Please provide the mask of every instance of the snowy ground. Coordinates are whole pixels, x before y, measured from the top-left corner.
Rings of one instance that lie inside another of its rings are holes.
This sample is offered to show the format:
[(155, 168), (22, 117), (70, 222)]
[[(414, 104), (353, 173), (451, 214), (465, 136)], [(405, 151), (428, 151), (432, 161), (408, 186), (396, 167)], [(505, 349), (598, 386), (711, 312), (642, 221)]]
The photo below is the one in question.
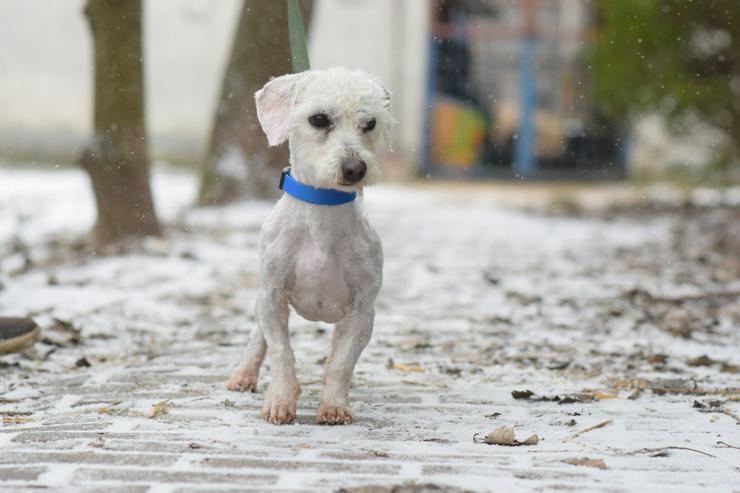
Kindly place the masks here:
[[(330, 326), (292, 319), (293, 339), (303, 388), (296, 425), (277, 427), (264, 423), (258, 413), (267, 373), (256, 394), (230, 393), (223, 388), (254, 322), (252, 310), (258, 279), (255, 247), (259, 226), (270, 205), (251, 203), (210, 210), (188, 209), (196, 188), (192, 175), (158, 172), (155, 182), (157, 206), (168, 227), (166, 237), (91, 256), (81, 238), (95, 218), (85, 176), (75, 171), (16, 171), (0, 168), (0, 313), (33, 314), (46, 329), (43, 341), (20, 355), (0, 356), (0, 490), (143, 491), (326, 491), (370, 485), (396, 485), (411, 481), (486, 491), (740, 491), (740, 302), (739, 210), (727, 207), (627, 209), (593, 212), (558, 206), (569, 213), (527, 212), (502, 207), (488, 188), (383, 186), (368, 192), (367, 211), (384, 241), (386, 265), (373, 339), (359, 362), (351, 395), (357, 423), (344, 428), (314, 425), (322, 357), (328, 343)], [(537, 445), (506, 446), (478, 443), (487, 433), (501, 426), (514, 426), (518, 440), (537, 433)]]

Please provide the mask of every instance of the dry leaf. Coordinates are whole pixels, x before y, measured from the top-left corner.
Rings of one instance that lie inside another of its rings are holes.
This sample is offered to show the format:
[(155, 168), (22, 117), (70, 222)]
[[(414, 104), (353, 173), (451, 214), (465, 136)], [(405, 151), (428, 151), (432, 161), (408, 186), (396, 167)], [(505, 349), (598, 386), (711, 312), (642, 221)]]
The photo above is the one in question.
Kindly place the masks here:
[(514, 399), (528, 399), (536, 395), (534, 392), (530, 390), (515, 390), (511, 392), (511, 394)]
[(405, 372), (423, 372), (425, 371), (422, 367), (417, 364), (409, 364), (397, 363), (390, 357), (386, 365), (388, 369), (398, 370)]
[(97, 411), (98, 414), (111, 414), (112, 412), (111, 408), (106, 406), (105, 406), (98, 408)]
[(579, 458), (571, 458), (563, 460), (562, 462), (574, 465), (591, 467), (601, 469), (607, 469), (607, 466), (603, 460), (604, 459), (595, 459), (584, 457)]
[(513, 428), (509, 427), (501, 427), (491, 432), (486, 436), (485, 441), (487, 444), (510, 445), (516, 445), (515, 434)]
[[(483, 441), (485, 443), (491, 445), (516, 446), (527, 445), (538, 445), (539, 439), (537, 435), (532, 435), (522, 442), (516, 439), (513, 427), (505, 427), (500, 427), (488, 434)], [(476, 438), (474, 435), (474, 441)]]
[(706, 366), (711, 366), (720, 363), (720, 361), (715, 360), (707, 355), (705, 354), (687, 361), (688, 365), (693, 367)]
[(611, 394), (605, 392), (599, 391), (593, 391), (589, 390), (584, 392), (587, 393), (591, 395), (597, 400), (602, 400), (615, 399), (619, 398), (617, 395)]
[(163, 414), (167, 413), (170, 402), (169, 400), (163, 400), (153, 405), (150, 409), (148, 416), (151, 419)]
[(102, 437), (98, 436), (91, 441), (87, 444), (88, 447), (97, 448), (103, 448), (105, 445), (104, 440)]
[(522, 442), (518, 444), (522, 445), (536, 445), (539, 443), (539, 439), (537, 435), (535, 434), (530, 436)]
[(559, 404), (588, 403), (596, 400), (615, 399), (619, 397), (616, 395), (596, 390), (585, 389), (584, 391), (578, 393), (559, 395), (538, 395), (530, 390), (515, 390), (510, 393), (514, 399), (549, 402), (556, 402)]
[(13, 415), (9, 416), (3, 416), (3, 424), (7, 425), (10, 424), (19, 424), (31, 422), (34, 420), (30, 417), (19, 415)]

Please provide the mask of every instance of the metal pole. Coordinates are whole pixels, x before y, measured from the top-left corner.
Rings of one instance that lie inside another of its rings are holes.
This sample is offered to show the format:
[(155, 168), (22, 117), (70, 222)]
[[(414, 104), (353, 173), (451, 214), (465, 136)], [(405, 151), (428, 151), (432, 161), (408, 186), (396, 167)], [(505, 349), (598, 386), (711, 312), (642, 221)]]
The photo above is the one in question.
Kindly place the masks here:
[(438, 1), (432, 0), (431, 7), (429, 12), (428, 23), (430, 32), (428, 36), (427, 47), (427, 55), (428, 57), (426, 79), (426, 86), (424, 89), (424, 120), (421, 126), (422, 130), (420, 161), (420, 170), (423, 175), (428, 177), (433, 171), (432, 154), (431, 150), (432, 140), (431, 132), (433, 127), (434, 107), (436, 96), (438, 47), (438, 43), (435, 32), (435, 28), (438, 21)]
[(305, 71), (310, 69), (310, 65), (304, 23), (298, 0), (287, 0), (288, 23), (292, 65), (294, 73)]
[(515, 145), (515, 155), (514, 170), (517, 175), (523, 177), (532, 175), (537, 169), (535, 149), (536, 144), (535, 113), (537, 104), (536, 85), (534, 66), (534, 52), (536, 44), (536, 28), (535, 24), (536, 6), (536, 0), (525, 0), (524, 5), (524, 12), (525, 20), (523, 28), (522, 45), (519, 60), (520, 116), (518, 135)]

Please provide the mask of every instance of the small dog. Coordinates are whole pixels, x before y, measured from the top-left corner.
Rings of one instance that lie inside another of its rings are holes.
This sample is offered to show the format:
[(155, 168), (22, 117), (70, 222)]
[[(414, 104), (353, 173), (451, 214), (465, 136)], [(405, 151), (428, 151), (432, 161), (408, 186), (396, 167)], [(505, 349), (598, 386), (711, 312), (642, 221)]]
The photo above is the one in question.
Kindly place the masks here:
[(381, 146), (388, 143), (391, 124), (390, 95), (377, 78), (366, 73), (342, 68), (315, 70), (273, 78), (255, 95), (258, 118), (271, 146), (289, 141), (291, 169), (282, 173), (281, 186), (286, 191), (262, 226), (259, 242), (261, 281), (256, 310), (257, 326), (252, 332), (242, 361), (233, 374), (227, 386), (230, 390), (255, 390), (260, 366), (268, 349), (271, 357), (271, 379), (261, 414), (271, 424), (284, 424), (294, 421), (300, 388), (295, 369), (295, 358), (290, 345), (288, 323), (290, 306), (305, 319), (336, 324), (325, 366), (324, 381), (316, 421), (323, 424), (349, 424), (355, 420), (349, 406), (350, 380), (360, 354), (370, 339), (374, 321), (374, 303), (381, 286), (383, 261), (381, 240), (366, 219), (359, 203), (352, 199), (366, 186), (379, 181), (380, 172), (375, 153)]

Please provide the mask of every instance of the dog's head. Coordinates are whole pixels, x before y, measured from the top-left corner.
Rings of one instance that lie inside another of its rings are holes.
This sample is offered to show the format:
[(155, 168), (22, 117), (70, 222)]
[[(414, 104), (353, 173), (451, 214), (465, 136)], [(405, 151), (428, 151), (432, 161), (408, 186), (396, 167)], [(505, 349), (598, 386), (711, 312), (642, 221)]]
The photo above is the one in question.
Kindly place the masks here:
[(316, 187), (346, 190), (359, 188), (377, 182), (381, 175), (375, 154), (379, 147), (389, 142), (392, 119), (390, 111), (390, 93), (380, 82), (378, 78), (361, 71), (352, 71), (341, 67), (326, 70), (313, 70), (274, 78), (255, 94), (258, 117), (270, 145), (275, 146), (289, 140), (293, 173), (297, 180)]

